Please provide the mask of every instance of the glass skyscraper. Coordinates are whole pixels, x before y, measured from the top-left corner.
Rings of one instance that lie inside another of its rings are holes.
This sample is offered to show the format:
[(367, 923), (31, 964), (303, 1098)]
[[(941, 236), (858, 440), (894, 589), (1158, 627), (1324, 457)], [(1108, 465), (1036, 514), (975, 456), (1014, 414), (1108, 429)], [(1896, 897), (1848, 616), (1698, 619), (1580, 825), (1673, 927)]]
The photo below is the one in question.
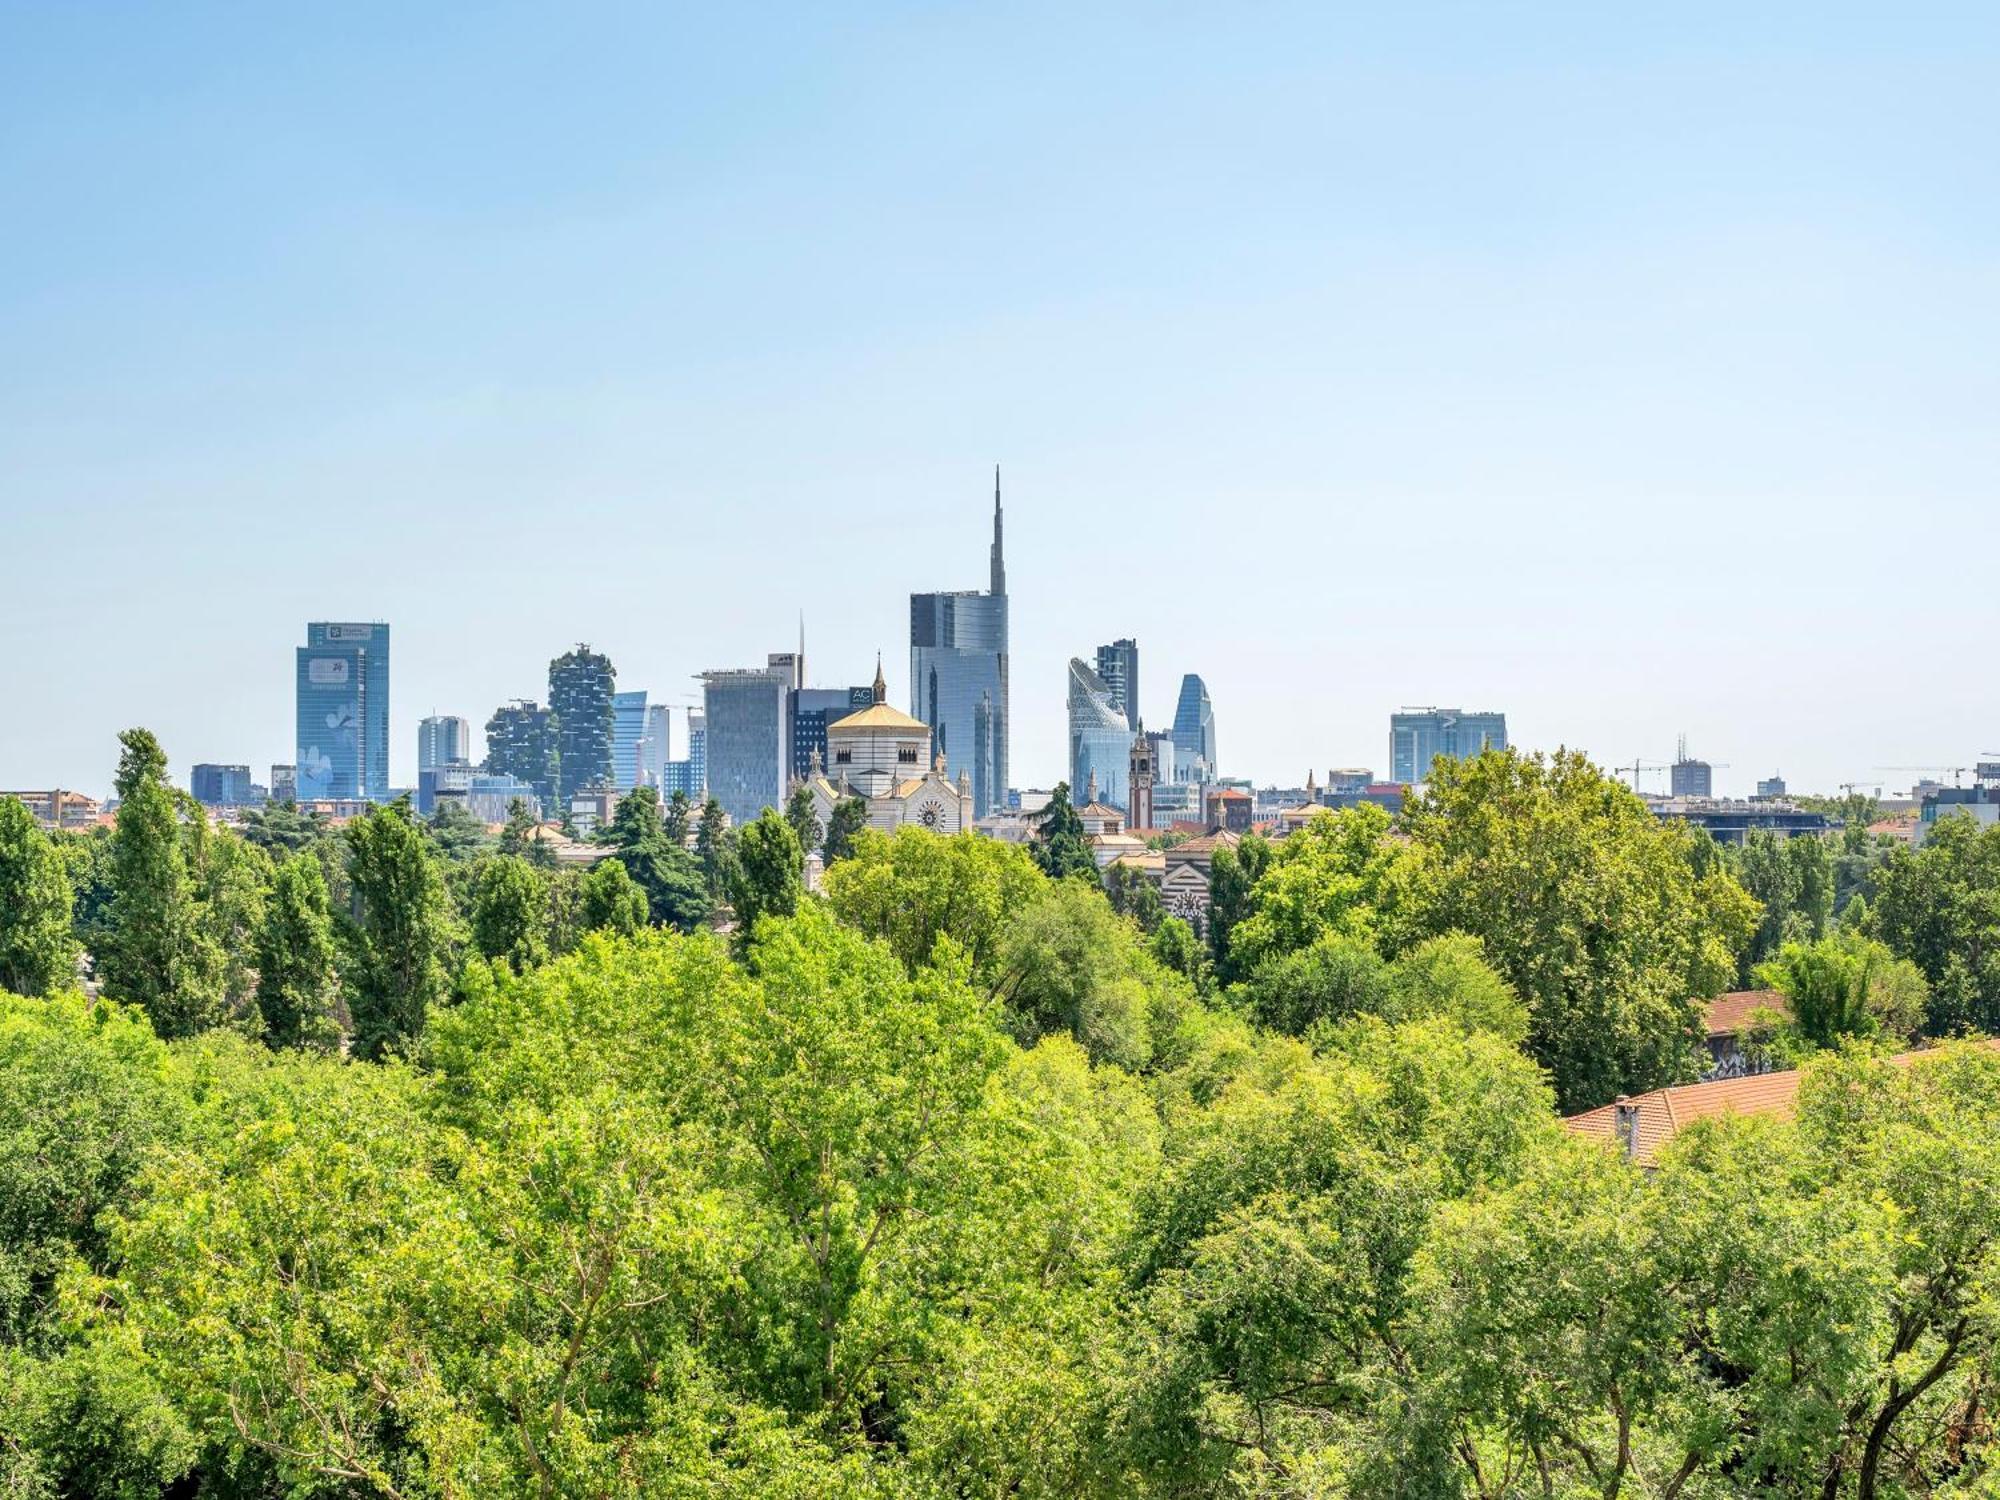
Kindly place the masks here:
[(620, 790), (630, 790), (639, 784), (641, 745), (648, 732), (647, 693), (643, 690), (614, 693), (612, 702), (613, 716), (612, 765), (613, 784)]
[(1082, 805), (1094, 784), (1096, 800), (1121, 808), (1127, 807), (1130, 759), (1134, 735), (1123, 710), (1114, 701), (1110, 686), (1090, 665), (1077, 657), (1069, 662), (1067, 700), (1070, 753), (1070, 787), (1073, 804)]
[(296, 649), (296, 791), (300, 800), (332, 798), (386, 800), (389, 786), (390, 627), (384, 623), (309, 622), (306, 645)]
[(703, 674), (707, 790), (738, 828), (755, 819), (764, 808), (784, 806), (790, 773), (789, 708), (795, 673), (789, 664), (758, 669), (712, 671)]
[(1008, 782), (1008, 608), (1005, 579), (999, 471), (996, 466), (989, 590), (911, 595), (911, 714), (932, 727), (935, 752), (944, 755), (948, 777), (971, 776), (974, 816), (984, 816), (1006, 805)]
[(419, 722), (418, 773), (450, 764), (469, 763), (470, 732), (468, 721), (461, 717), (432, 715)]
[(1458, 708), (1407, 708), (1391, 716), (1391, 780), (1406, 785), (1428, 781), (1432, 763), (1438, 756), (1469, 757), (1490, 746), (1504, 749), (1508, 745), (1505, 715), (1493, 712), (1466, 713)]
[(1124, 713), (1129, 728), (1136, 731), (1140, 721), (1138, 678), (1138, 649), (1135, 640), (1125, 638), (1098, 647), (1096, 653), (1096, 671), (1109, 688), (1113, 704)]
[(1183, 678), (1172, 731), (1177, 781), (1189, 783), (1204, 783), (1214, 778), (1217, 768), (1215, 723), (1211, 700), (1200, 675), (1189, 673)]

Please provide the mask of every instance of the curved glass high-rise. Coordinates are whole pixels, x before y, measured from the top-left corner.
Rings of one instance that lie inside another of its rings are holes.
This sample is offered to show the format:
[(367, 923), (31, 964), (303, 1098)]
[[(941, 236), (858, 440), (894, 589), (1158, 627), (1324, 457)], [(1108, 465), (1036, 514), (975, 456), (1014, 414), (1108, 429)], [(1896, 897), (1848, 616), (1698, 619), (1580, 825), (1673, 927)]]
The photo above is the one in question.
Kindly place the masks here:
[(1123, 809), (1127, 805), (1130, 757), (1134, 734), (1110, 684), (1088, 664), (1077, 657), (1069, 662), (1067, 698), (1070, 751), (1070, 784), (1073, 803), (1083, 804), (1094, 779), (1097, 800)]
[(1213, 709), (1205, 684), (1199, 675), (1190, 673), (1183, 678), (1172, 731), (1177, 769), (1185, 767), (1178, 777), (1183, 782), (1208, 782), (1216, 775), (1216, 741)]
[(947, 774), (954, 780), (963, 773), (971, 776), (974, 816), (984, 816), (1006, 805), (1008, 786), (1008, 606), (1004, 566), (999, 474), (996, 466), (989, 590), (915, 594), (911, 595), (911, 713), (932, 728), (935, 751), (945, 757)]
[(329, 798), (387, 800), (389, 777), (389, 665), (390, 627), (385, 623), (308, 622), (308, 644), (296, 650), (296, 795), (301, 800)]

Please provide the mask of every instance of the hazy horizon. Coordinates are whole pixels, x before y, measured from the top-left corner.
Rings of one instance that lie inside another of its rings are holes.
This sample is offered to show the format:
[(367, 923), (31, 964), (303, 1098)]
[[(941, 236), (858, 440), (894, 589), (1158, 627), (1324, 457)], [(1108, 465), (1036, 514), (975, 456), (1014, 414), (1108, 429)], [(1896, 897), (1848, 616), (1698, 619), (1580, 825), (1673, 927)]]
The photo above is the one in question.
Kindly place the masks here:
[(0, 375), (0, 787), (108, 790), (119, 728), (152, 727), (183, 784), (192, 763), (291, 761), (293, 652), (314, 618), (392, 624), (392, 781), (414, 783), (417, 720), (545, 694), (547, 661), (581, 640), (612, 657), (620, 682), (685, 708), (697, 673), (793, 648), (801, 609), (816, 684), (868, 682), (880, 649), (893, 701), (908, 706), (908, 594), (984, 585), (994, 462), (1006, 480), (1014, 784), (1046, 787), (1064, 775), (1063, 665), (1118, 636), (1137, 638), (1144, 718), (1165, 728), (1184, 671), (1209, 683), (1224, 774), (1288, 786), (1337, 764), (1387, 770), (1388, 715), (1405, 704), (1504, 710), (1515, 744), (1663, 763), (1682, 733), (1731, 795), (1778, 771), (1798, 790), (1910, 785), (1913, 765), (1968, 763), (2000, 742), (1980, 655), (1998, 626), (1987, 532), (1996, 459), (1995, 100), (2000, 14), (1982, 8), (1692, 7), (1667, 15), (1432, 6), (1345, 17), (1318, 6), (1163, 14), (1152, 7), (717, 11), (641, 7), (327, 12), (0, 8)]

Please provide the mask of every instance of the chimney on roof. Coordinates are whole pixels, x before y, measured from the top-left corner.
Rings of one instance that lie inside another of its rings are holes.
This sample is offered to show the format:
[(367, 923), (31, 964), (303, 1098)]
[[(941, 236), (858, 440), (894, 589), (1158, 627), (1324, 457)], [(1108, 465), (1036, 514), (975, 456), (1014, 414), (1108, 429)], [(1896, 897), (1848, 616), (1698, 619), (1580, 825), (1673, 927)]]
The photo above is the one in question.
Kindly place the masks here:
[(1639, 1105), (1628, 1097), (1622, 1095), (1614, 1102), (1615, 1140), (1628, 1160), (1634, 1159), (1637, 1154)]

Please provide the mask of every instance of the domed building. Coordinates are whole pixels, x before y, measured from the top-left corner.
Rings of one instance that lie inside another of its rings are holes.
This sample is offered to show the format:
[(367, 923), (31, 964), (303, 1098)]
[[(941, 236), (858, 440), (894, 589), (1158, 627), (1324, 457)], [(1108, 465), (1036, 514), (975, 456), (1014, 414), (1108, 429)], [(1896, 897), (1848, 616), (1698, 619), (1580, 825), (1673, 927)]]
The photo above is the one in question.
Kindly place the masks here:
[(962, 772), (955, 783), (946, 776), (944, 756), (933, 756), (931, 727), (889, 705), (879, 658), (871, 705), (826, 726), (827, 748), (824, 765), (817, 760), (803, 783), (810, 789), (821, 824), (827, 823), (836, 802), (859, 796), (867, 805), (867, 826), (888, 832), (908, 822), (947, 835), (973, 827), (972, 791), (969, 774)]

